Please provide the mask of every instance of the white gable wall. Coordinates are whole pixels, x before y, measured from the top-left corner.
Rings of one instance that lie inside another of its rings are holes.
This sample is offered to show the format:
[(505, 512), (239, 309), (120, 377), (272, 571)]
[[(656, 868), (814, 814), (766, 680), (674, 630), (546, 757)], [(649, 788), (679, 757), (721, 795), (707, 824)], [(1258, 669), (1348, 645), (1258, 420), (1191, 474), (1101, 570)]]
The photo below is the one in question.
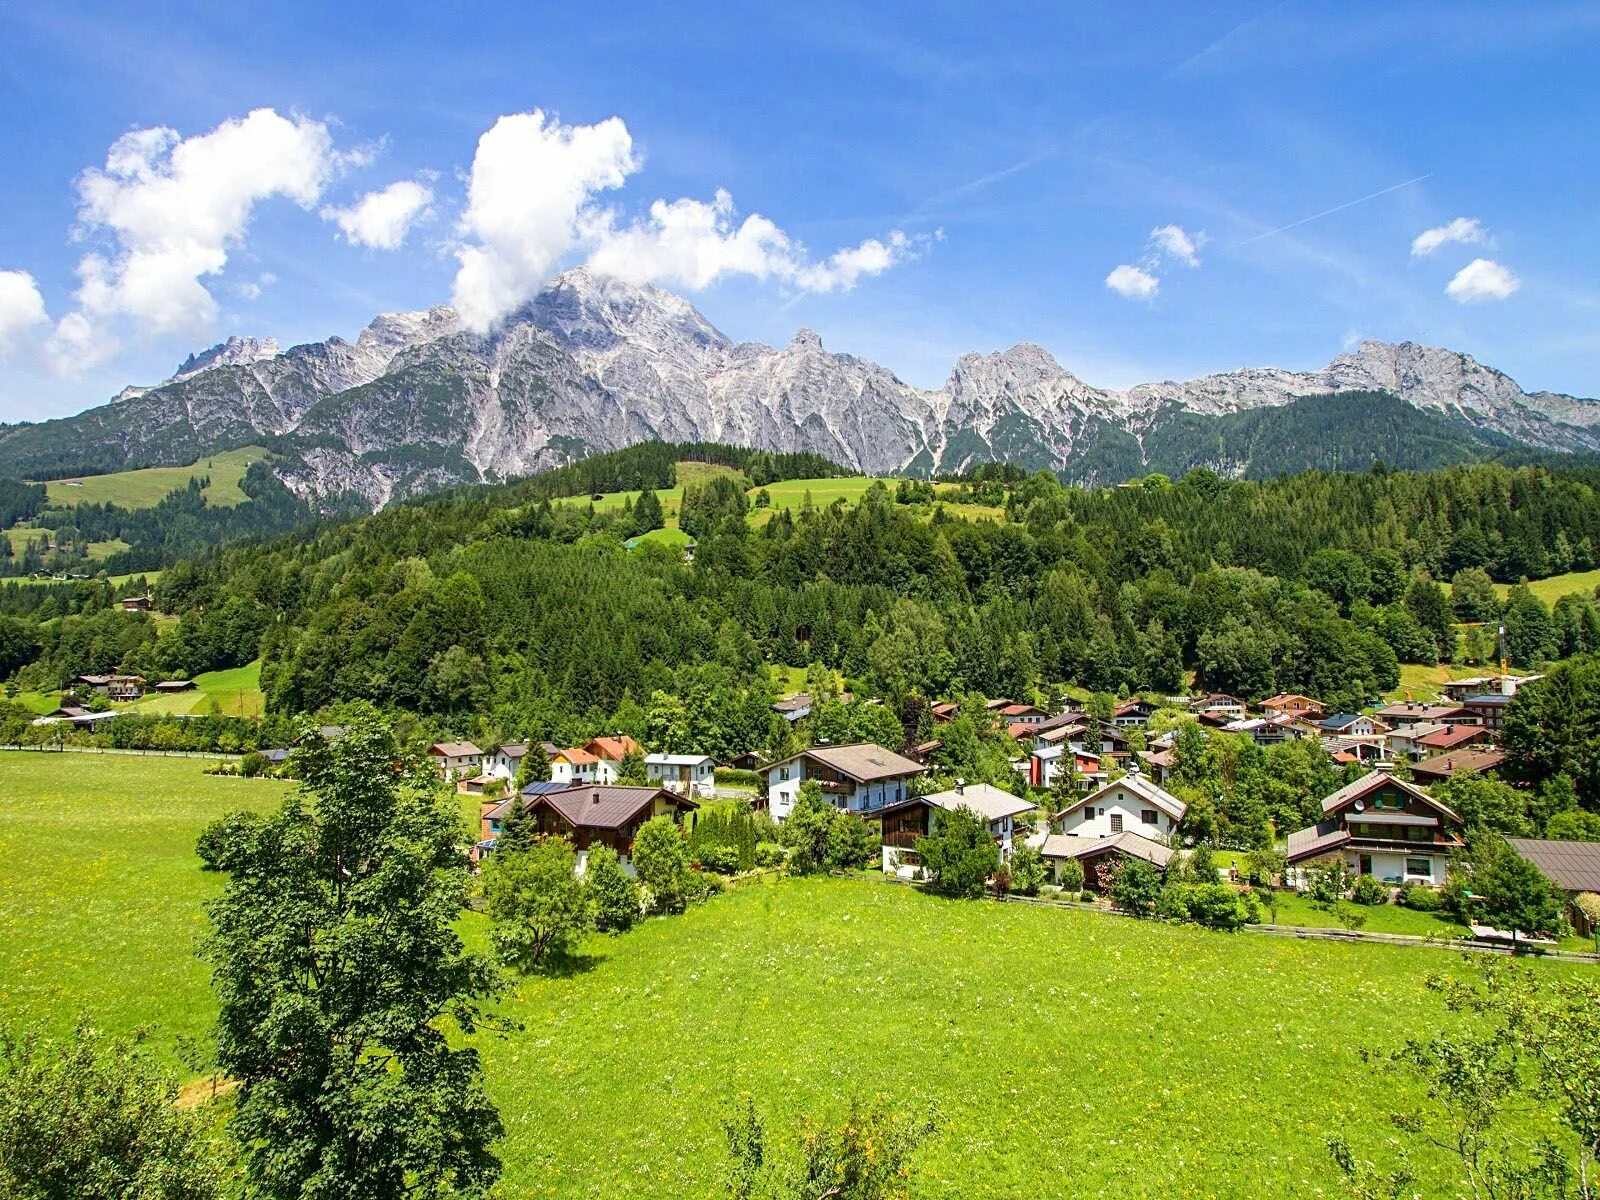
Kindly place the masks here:
[[(1112, 784), (1087, 804), (1080, 806), (1063, 819), (1062, 832), (1070, 835), (1094, 838), (1109, 837), (1119, 832), (1136, 832), (1151, 838), (1173, 833), (1177, 822), (1167, 813), (1129, 788)], [(1145, 818), (1150, 814), (1154, 814), (1153, 823)]]

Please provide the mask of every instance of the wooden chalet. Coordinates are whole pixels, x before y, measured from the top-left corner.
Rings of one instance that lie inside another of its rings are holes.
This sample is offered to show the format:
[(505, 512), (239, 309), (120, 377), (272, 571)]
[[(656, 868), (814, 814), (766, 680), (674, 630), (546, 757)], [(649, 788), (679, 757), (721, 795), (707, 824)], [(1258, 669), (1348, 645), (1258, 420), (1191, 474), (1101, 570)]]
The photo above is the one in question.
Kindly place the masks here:
[(1328, 796), (1322, 803), (1324, 819), (1316, 825), (1289, 834), (1287, 860), (1289, 867), (1304, 867), (1328, 858), (1341, 858), (1352, 873), (1369, 875), (1394, 885), (1408, 882), (1439, 886), (1444, 883), (1450, 856), (1463, 845), (1461, 817), (1426, 791), (1383, 770), (1375, 770)]

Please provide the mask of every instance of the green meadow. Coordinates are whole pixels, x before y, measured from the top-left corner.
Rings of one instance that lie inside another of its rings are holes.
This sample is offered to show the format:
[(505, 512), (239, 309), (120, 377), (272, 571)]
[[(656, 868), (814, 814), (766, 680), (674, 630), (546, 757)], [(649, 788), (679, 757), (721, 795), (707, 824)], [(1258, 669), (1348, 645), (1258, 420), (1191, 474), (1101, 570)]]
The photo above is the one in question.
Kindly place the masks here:
[[(1530, 582), (1528, 586), (1531, 592), (1547, 604), (1552, 606), (1562, 597), (1576, 592), (1592, 598), (1600, 586), (1600, 569), (1551, 576)], [(1496, 591), (1503, 600), (1510, 589), (1510, 585), (1495, 584)]]
[(128, 508), (152, 507), (171, 491), (186, 486), (191, 478), (210, 478), (204, 493), (208, 504), (220, 506), (234, 505), (249, 500), (240, 485), (249, 465), (269, 456), (262, 447), (244, 447), (203, 456), (187, 466), (148, 468), (103, 474), (70, 477), (47, 482), (47, 499), (51, 504), (60, 506), (109, 503)]
[[(903, 1106), (938, 1105), (942, 1130), (920, 1155), (914, 1197), (1117, 1196), (1326, 1196), (1339, 1191), (1323, 1136), (1342, 1129), (1365, 1155), (1385, 1155), (1386, 1113), (1420, 1103), (1409, 1081), (1362, 1062), (1361, 1050), (1389, 1048), (1445, 1019), (1422, 985), (1429, 971), (1463, 971), (1465, 959), (1448, 951), (1218, 934), (1066, 908), (949, 902), (869, 877), (774, 881), (737, 889), (679, 917), (650, 920), (623, 938), (591, 938), (575, 971), (520, 979), (502, 1009), (521, 1029), (480, 1039), (490, 1088), (504, 1115), (505, 1196), (677, 1197), (715, 1195), (725, 1161), (719, 1119), (746, 1093), (785, 1131), (802, 1117), (837, 1118), (853, 1096), (887, 1095)], [(201, 760), (0, 753), (0, 1009), (62, 1032), (83, 1014), (115, 1031), (150, 1025), (162, 1047), (204, 1033), (213, 1011), (204, 968), (192, 954), (220, 879), (200, 870), (191, 845), (205, 822), (233, 806), (274, 804), (289, 784), (203, 776)], [(1423, 1194), (1439, 1194), (1439, 1160), (1422, 1158)], [(481, 918), (466, 916), (463, 933), (476, 945), (485, 939)]]

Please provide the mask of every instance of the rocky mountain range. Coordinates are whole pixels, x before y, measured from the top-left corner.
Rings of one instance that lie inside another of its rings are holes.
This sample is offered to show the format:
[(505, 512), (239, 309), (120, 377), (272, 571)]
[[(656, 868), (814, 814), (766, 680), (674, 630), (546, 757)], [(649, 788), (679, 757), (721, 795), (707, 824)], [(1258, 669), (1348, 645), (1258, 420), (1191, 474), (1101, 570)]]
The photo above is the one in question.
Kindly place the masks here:
[(352, 344), (339, 338), (282, 349), (271, 339), (235, 338), (186, 360), (170, 379), (67, 419), (0, 427), (0, 475), (39, 477), (183, 461), (220, 448), (262, 442), (276, 453), (275, 469), (291, 490), (317, 501), (356, 495), (372, 506), (457, 483), (502, 480), (646, 440), (724, 442), (781, 451), (808, 450), (871, 474), (925, 473), (999, 460), (1057, 470), (1073, 480), (1105, 483), (1150, 470), (1180, 471), (1203, 464), (1233, 476), (1307, 467), (1436, 466), (1520, 445), (1546, 451), (1600, 451), (1600, 400), (1523, 390), (1507, 375), (1447, 349), (1367, 341), (1312, 373), (1261, 367), (1116, 391), (1080, 381), (1036, 344), (960, 358), (940, 390), (916, 389), (876, 363), (826, 350), (815, 333), (803, 329), (783, 348), (731, 341), (679, 296), (575, 271), (565, 274), (487, 337), (466, 331), (449, 308), (378, 316)]

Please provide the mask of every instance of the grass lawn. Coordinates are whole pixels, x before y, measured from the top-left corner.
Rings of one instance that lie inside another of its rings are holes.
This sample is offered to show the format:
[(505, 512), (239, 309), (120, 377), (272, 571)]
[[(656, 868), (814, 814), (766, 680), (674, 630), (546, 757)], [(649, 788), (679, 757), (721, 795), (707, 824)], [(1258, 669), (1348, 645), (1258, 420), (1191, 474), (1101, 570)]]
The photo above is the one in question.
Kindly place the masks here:
[[(1592, 598), (1600, 584), (1600, 569), (1568, 573), (1530, 582), (1529, 590), (1550, 606), (1563, 596), (1577, 592)], [(1510, 590), (1510, 585), (1496, 583), (1495, 590), (1503, 600)]]
[(1485, 666), (1468, 666), (1456, 664), (1444, 664), (1430, 665), (1403, 663), (1400, 667), (1400, 685), (1384, 696), (1386, 701), (1437, 699), (1443, 696), (1443, 685), (1451, 680), (1475, 677), (1490, 673), (1496, 668)]
[(206, 776), (204, 759), (0, 751), (0, 1013), (44, 1022), (57, 1034), (68, 1031), (82, 1013), (116, 1032), (155, 1025), (158, 1044), (170, 1047), (177, 1036), (199, 1036), (213, 1017), (207, 970), (194, 956), (195, 941), (206, 929), (202, 905), (220, 889), (220, 877), (202, 871), (191, 849), (205, 823), (232, 808), (273, 804), (288, 791), (288, 783)]
[[(1390, 1046), (1443, 1020), (1422, 984), (1430, 970), (1463, 971), (1464, 959), (1444, 951), (1213, 934), (1061, 908), (950, 902), (860, 877), (769, 882), (737, 890), (677, 918), (652, 920), (621, 939), (592, 938), (575, 973), (520, 979), (503, 1007), (523, 1028), (505, 1038), (479, 1037), (489, 1084), (507, 1125), (505, 1195), (666, 1197), (714, 1195), (725, 1163), (719, 1119), (742, 1094), (752, 1094), (783, 1136), (805, 1114), (835, 1120), (853, 1095), (887, 1094), (906, 1107), (938, 1103), (943, 1131), (920, 1155), (915, 1197), (1108, 1196), (1320, 1196), (1338, 1191), (1322, 1136), (1342, 1128), (1364, 1155), (1385, 1155), (1385, 1112), (1417, 1103), (1409, 1082), (1360, 1063), (1361, 1048)], [(204, 1032), (212, 1011), (205, 969), (191, 954), (219, 879), (198, 869), (191, 843), (205, 821), (239, 803), (269, 803), (290, 785), (203, 776), (199, 760), (0, 753), (0, 1009), (64, 1032), (82, 1012), (115, 1031), (151, 1023), (159, 1046)], [(1422, 1156), (1420, 1191), (1439, 1195), (1438, 1161)], [(467, 916), (464, 934), (481, 945), (483, 919)]]
[(249, 500), (239, 486), (249, 465), (268, 456), (262, 447), (245, 447), (204, 456), (188, 466), (149, 468), (51, 481), (47, 483), (47, 499), (52, 505), (96, 504), (109, 502), (127, 508), (152, 507), (170, 492), (185, 485), (192, 478), (209, 477), (211, 481), (204, 494), (210, 505), (231, 506)]
[(129, 707), (136, 712), (182, 714), (210, 712), (213, 699), (224, 716), (259, 717), (264, 710), (264, 698), (260, 690), (260, 660), (238, 668), (202, 673), (195, 677), (196, 690), (170, 694), (152, 693)]
[(674, 525), (671, 527), (656, 529), (631, 540), (633, 545), (658, 544), (681, 550), (695, 540)]
[[(1425, 913), (1392, 904), (1375, 906), (1355, 906), (1368, 917), (1360, 929), (1364, 932), (1402, 934), (1422, 936), (1454, 937), (1465, 936), (1469, 931), (1443, 914)], [(1305, 896), (1291, 892), (1280, 892), (1277, 897), (1278, 907), (1276, 924), (1308, 928), (1340, 928), (1339, 922), (1333, 914), (1317, 907)], [(1219, 854), (1219, 866), (1225, 865)]]

